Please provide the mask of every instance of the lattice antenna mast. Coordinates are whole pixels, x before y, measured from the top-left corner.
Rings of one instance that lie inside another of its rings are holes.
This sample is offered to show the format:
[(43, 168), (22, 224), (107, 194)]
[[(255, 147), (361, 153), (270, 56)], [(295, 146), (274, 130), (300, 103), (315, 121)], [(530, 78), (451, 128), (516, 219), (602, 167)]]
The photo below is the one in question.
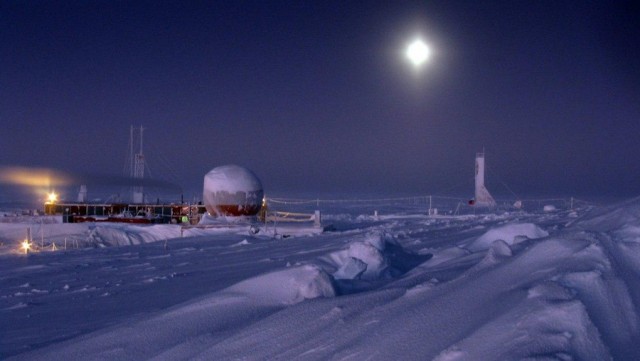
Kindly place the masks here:
[[(138, 182), (140, 182), (140, 184), (144, 177), (145, 161), (143, 151), (143, 136), (144, 128), (140, 125), (140, 131), (139, 152), (132, 157), (132, 178)], [(144, 193), (143, 186), (135, 186), (133, 192), (133, 203), (144, 203)], [(132, 154), (134, 150), (133, 144), (134, 128), (132, 125), (131, 130), (131, 134), (130, 147)]]

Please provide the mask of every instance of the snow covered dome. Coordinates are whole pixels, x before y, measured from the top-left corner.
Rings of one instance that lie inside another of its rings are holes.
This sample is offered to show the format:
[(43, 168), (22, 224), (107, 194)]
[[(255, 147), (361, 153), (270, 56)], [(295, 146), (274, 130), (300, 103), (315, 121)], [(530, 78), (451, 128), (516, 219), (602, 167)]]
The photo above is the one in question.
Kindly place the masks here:
[(204, 179), (203, 196), (204, 204), (207, 210), (211, 215), (218, 216), (249, 216), (256, 215), (261, 208), (264, 191), (261, 182), (253, 172), (246, 168), (235, 165), (226, 165), (215, 168), (205, 175)]

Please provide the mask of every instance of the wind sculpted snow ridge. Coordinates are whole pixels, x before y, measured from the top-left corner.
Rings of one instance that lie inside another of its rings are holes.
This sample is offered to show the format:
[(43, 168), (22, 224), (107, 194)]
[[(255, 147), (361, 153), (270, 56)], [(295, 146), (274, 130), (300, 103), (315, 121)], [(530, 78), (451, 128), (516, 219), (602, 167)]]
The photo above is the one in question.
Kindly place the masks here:
[(154, 243), (26, 257), (4, 256), (0, 268), (0, 322), (14, 326), (0, 337), (2, 357), (12, 359), (92, 359), (315, 360), (550, 360), (639, 360), (640, 354), (634, 344), (640, 337), (640, 199), (611, 207), (587, 210), (436, 217), (413, 214), (393, 214), (374, 218), (357, 214), (339, 217), (344, 227), (316, 236), (282, 239), (240, 234), (212, 234), (169, 240), (168, 249)]

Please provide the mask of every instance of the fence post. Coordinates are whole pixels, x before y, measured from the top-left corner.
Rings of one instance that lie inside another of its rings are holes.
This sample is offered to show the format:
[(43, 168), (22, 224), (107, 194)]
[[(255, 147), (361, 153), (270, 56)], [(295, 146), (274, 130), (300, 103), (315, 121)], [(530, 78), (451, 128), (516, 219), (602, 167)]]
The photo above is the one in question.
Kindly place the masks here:
[(574, 199), (575, 198), (571, 197), (571, 202), (570, 209), (573, 210), (574, 206)]

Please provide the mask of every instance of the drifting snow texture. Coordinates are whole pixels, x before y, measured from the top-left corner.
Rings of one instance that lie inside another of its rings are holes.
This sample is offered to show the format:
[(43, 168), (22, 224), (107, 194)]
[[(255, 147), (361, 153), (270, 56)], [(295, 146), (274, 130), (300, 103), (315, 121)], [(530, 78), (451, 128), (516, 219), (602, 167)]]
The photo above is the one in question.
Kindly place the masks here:
[(96, 226), (91, 229), (87, 238), (87, 242), (94, 245), (117, 246), (134, 245), (161, 241), (170, 238), (174, 238), (179, 236), (179, 232), (176, 227), (169, 225), (137, 226), (129, 226), (114, 224), (112, 225)]
[(294, 304), (309, 299), (320, 297), (332, 297), (336, 295), (331, 282), (331, 279), (327, 273), (318, 267), (311, 265), (306, 265), (299, 267), (293, 268), (271, 273), (250, 279), (242, 282), (229, 288), (226, 292), (233, 293), (242, 294), (255, 300), (261, 304), (271, 304), (275, 305), (284, 304)]
[(576, 225), (587, 230), (604, 231), (608, 232), (613, 231), (619, 231), (625, 228), (632, 227), (640, 227), (640, 197), (626, 201), (620, 205), (606, 207), (595, 209), (586, 217), (578, 221)]
[[(116, 359), (291, 360), (640, 360), (640, 241), (640, 198), (614, 207), (593, 210), (577, 209), (577, 219), (564, 212), (431, 218), (399, 214), (376, 220), (345, 218), (346, 229), (305, 238), (275, 239), (258, 235), (222, 233), (170, 240), (168, 250), (155, 243), (33, 255), (29, 257), (3, 256), (0, 268), (0, 324), (12, 326), (2, 330), (0, 357), (13, 359)], [(549, 238), (535, 223), (562, 230)], [(337, 292), (344, 285), (354, 286), (350, 293)], [(414, 257), (418, 253), (435, 255), (429, 260)], [(135, 233), (143, 230), (127, 225), (125, 232)], [(474, 252), (459, 246), (467, 243)], [(526, 239), (526, 247), (516, 243)]]
[(466, 248), (472, 251), (476, 251), (489, 248), (493, 241), (502, 240), (509, 245), (512, 245), (526, 239), (535, 239), (548, 236), (548, 233), (532, 223), (514, 223), (491, 229), (477, 239)]
[(280, 308), (313, 298), (334, 296), (330, 278), (325, 272), (314, 266), (302, 266), (267, 274), (246, 280), (219, 292), (202, 297), (199, 301), (190, 303), (143, 321), (126, 324), (121, 327), (89, 335), (79, 342), (66, 343), (53, 348), (56, 359), (72, 359), (137, 360), (155, 357), (168, 360), (192, 358), (203, 343), (216, 341), (226, 330), (242, 326), (256, 317), (266, 317)]

